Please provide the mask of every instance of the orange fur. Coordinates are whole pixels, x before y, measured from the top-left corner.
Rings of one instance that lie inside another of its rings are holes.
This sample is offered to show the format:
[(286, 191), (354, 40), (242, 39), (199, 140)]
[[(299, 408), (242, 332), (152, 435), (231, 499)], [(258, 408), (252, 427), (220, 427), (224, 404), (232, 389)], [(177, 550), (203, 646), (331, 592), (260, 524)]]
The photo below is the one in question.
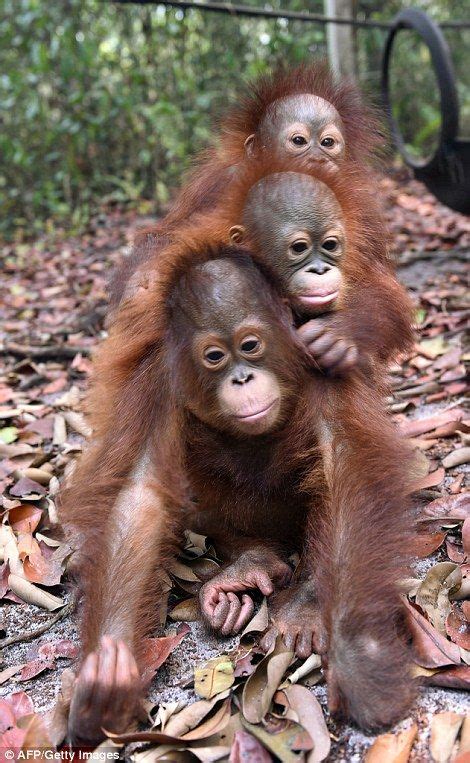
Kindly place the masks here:
[[(327, 185), (336, 197), (344, 217), (346, 232), (346, 252), (341, 265), (346, 286), (341, 306), (334, 320), (340, 331), (353, 339), (363, 353), (382, 365), (395, 358), (397, 354), (411, 348), (414, 338), (411, 322), (412, 308), (410, 299), (395, 277), (394, 266), (388, 251), (388, 238), (380, 204), (375, 189), (370, 187), (370, 177), (356, 164), (345, 165), (338, 173), (326, 168), (300, 163), (293, 168), (291, 163), (269, 157), (245, 165), (225, 197), (220, 209), (220, 214), (230, 226), (241, 223), (246, 199), (251, 188), (265, 176), (280, 172), (300, 172)], [(262, 244), (247, 231), (243, 241), (252, 252), (257, 262), (268, 268), (270, 264), (262, 253)]]
[[(348, 380), (333, 382), (307, 370), (291, 330), (285, 309), (269, 286), (254, 282), (255, 293), (264, 294), (265, 316), (277, 329), (279, 346), (277, 371), (294, 394), (294, 406), (281, 432), (272, 437), (237, 439), (208, 426), (186, 412), (181, 380), (197, 395), (200, 385), (177, 355), (188, 338), (174, 333), (175, 316), (183, 315), (194, 264), (238, 253), (226, 245), (226, 223), (209, 215), (178, 231), (171, 244), (158, 255), (158, 265), (146, 288), (123, 303), (96, 360), (96, 375), (89, 408), (96, 441), (83, 460), (63, 498), (62, 514), (71, 531), (78, 535), (81, 551), (81, 574), (85, 597), (83, 632), (85, 652), (96, 647), (98, 637), (130, 596), (137, 599), (128, 637), (137, 656), (141, 655), (143, 638), (155, 619), (155, 599), (161, 592), (158, 573), (173, 551), (176, 535), (187, 515), (179, 506), (192, 507), (188, 496), (197, 495), (197, 509), (210, 521), (211, 511), (225, 531), (259, 538), (270, 526), (272, 542), (299, 543), (308, 516), (307, 567), (315, 577), (329, 636), (330, 681), (346, 713), (368, 728), (400, 715), (409, 701), (407, 653), (399, 640), (391, 637), (400, 613), (395, 586), (407, 557), (405, 537), (408, 525), (406, 476), (408, 453), (384, 415), (380, 392), (357, 372)], [(116, 535), (114, 507), (146, 442), (151, 457), (151, 483), (157, 503), (147, 505), (141, 518), (137, 506), (129, 506), (133, 532), (124, 537), (125, 554), (108, 591), (103, 583), (114, 552), (109, 533)], [(323, 467), (317, 433), (320, 418), (332, 432), (334, 457), (330, 467)], [(371, 705), (374, 683), (386, 680), (392, 701), (387, 712), (381, 704)], [(366, 638), (370, 631), (386, 667), (382, 672)], [(154, 548), (146, 546), (163, 519), (166, 530)], [(374, 562), (365, 565), (365, 551)]]
[(323, 515), (310, 514), (306, 553), (313, 559), (313, 575), (328, 638), (327, 677), (330, 710), (336, 715), (352, 718), (363, 728), (371, 730), (394, 723), (402, 718), (416, 692), (410, 675), (410, 654), (407, 645), (403, 606), (399, 597), (398, 581), (408, 575), (412, 551), (411, 542), (413, 519), (410, 503), (412, 452), (392, 425), (384, 410), (383, 394), (355, 374), (350, 379), (331, 385), (324, 403), (323, 413), (332, 434), (332, 457), (328, 473), (329, 497)]
[[(364, 370), (370, 371), (371, 361), (377, 373), (399, 354), (411, 348), (414, 338), (411, 321), (412, 309), (409, 297), (396, 278), (387, 245), (388, 241), (380, 205), (365, 173), (357, 165), (349, 164), (339, 172), (298, 162), (294, 171), (303, 173), (327, 185), (337, 198), (345, 219), (347, 248), (342, 264), (346, 286), (341, 305), (333, 319), (338, 331), (354, 341), (362, 354)], [(174, 277), (191, 262), (191, 251), (195, 252), (194, 262), (198, 261), (205, 246), (211, 246), (213, 242), (229, 243), (229, 229), (241, 222), (247, 195), (254, 184), (269, 174), (294, 170), (290, 162), (268, 157), (245, 165), (226, 193), (222, 202), (213, 212), (200, 213), (167, 237), (168, 245), (162, 249), (156, 243), (152, 249), (151, 234), (145, 233), (142, 240), (147, 248), (147, 259), (140, 272), (141, 281)], [(260, 242), (249, 236), (249, 230), (244, 242), (257, 262), (279, 286), (278, 279), (261, 251)], [(192, 242), (189, 251), (186, 242)]]
[[(341, 165), (341, 170), (350, 163), (367, 163), (383, 144), (382, 129), (375, 109), (366, 104), (357, 86), (350, 80), (335, 81), (325, 61), (317, 61), (291, 68), (280, 65), (273, 72), (246, 84), (243, 93), (220, 124), (221, 132), (218, 143), (200, 153), (168, 213), (157, 223), (146, 228), (138, 235), (133, 252), (115, 272), (110, 285), (110, 300), (112, 309), (116, 308), (126, 291), (127, 285), (133, 274), (147, 259), (153, 248), (161, 249), (167, 244), (166, 236), (191, 220), (195, 214), (205, 213), (215, 208), (246, 163), (252, 163), (245, 155), (244, 144), (247, 137), (256, 132), (262, 118), (269, 106), (277, 100), (286, 96), (309, 93), (316, 95), (333, 104), (341, 117), (345, 130), (347, 161)], [(375, 185), (373, 174), (369, 172), (368, 185)], [(296, 166), (297, 160), (292, 158), (290, 169)]]
[(261, 120), (269, 106), (275, 101), (288, 96), (307, 94), (313, 94), (331, 103), (339, 113), (345, 129), (347, 158), (362, 163), (369, 163), (372, 156), (384, 146), (384, 128), (379, 117), (379, 110), (366, 103), (359, 89), (352, 79), (344, 78), (339, 81), (335, 80), (326, 61), (319, 60), (312, 63), (303, 63), (293, 68), (281, 64), (269, 73), (249, 84), (237, 103), (222, 122), (222, 152), (224, 156), (237, 157), (240, 161), (243, 157), (243, 144), (248, 135), (256, 133)]

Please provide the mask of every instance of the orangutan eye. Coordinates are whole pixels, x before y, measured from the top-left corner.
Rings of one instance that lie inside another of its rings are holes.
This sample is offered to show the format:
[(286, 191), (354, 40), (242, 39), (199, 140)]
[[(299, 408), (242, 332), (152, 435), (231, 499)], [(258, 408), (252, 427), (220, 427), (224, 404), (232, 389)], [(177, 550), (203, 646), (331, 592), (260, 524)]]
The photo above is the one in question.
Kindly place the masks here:
[(333, 253), (337, 252), (339, 247), (339, 241), (337, 238), (333, 237), (328, 237), (328, 238), (324, 240), (322, 244), (322, 248), (327, 251)]
[(293, 144), (300, 147), (300, 146), (304, 146), (308, 144), (308, 140), (302, 135), (299, 134), (292, 136), (291, 140)]
[(246, 354), (254, 354), (259, 352), (262, 348), (262, 342), (258, 337), (254, 336), (247, 336), (242, 342), (240, 346), (241, 351)]
[(311, 249), (311, 245), (310, 241), (304, 238), (300, 238), (295, 240), (290, 243), (289, 248), (288, 255), (291, 260), (298, 260), (303, 259), (310, 250)]
[(300, 254), (304, 253), (308, 248), (308, 243), (305, 241), (297, 241), (299, 242), (294, 242), (291, 246), (291, 248), (295, 253)]
[(335, 144), (336, 143), (333, 137), (324, 137), (321, 141), (321, 147), (332, 148)]
[(209, 347), (204, 350), (203, 357), (205, 364), (211, 366), (216, 366), (221, 364), (224, 360), (226, 356), (224, 351), (218, 347), (212, 346), (214, 347)]

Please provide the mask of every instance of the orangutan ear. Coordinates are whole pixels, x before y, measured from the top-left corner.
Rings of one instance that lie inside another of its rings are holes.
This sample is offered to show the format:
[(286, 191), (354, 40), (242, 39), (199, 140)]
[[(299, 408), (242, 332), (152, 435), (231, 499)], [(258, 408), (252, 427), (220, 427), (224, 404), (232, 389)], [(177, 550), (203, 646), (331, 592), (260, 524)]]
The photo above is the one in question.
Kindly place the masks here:
[(230, 241), (233, 243), (242, 243), (245, 231), (244, 226), (239, 225), (235, 225), (230, 228), (229, 233)]
[(255, 134), (250, 134), (246, 139), (244, 143), (245, 152), (247, 156), (252, 157), (254, 154), (254, 148)]

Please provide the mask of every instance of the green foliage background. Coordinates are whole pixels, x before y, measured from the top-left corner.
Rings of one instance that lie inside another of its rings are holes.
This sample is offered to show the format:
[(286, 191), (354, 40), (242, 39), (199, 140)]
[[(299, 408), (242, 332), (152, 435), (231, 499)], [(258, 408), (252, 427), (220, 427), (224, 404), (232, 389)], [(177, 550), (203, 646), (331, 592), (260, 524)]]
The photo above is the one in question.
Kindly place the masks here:
[[(102, 202), (130, 203), (143, 199), (156, 200), (157, 207), (165, 204), (193, 154), (210, 140), (213, 120), (234, 97), (242, 80), (263, 71), (280, 58), (293, 62), (325, 54), (325, 27), (315, 24), (234, 17), (194, 10), (185, 11), (157, 6), (117, 5), (105, 0), (2, 0), (0, 7), (0, 233), (30, 235), (48, 223), (79, 227)], [(431, 75), (421, 59), (425, 54), (415, 40), (409, 40), (397, 62), (398, 114), (409, 128), (419, 120), (419, 129), (432, 135), (439, 110), (428, 96), (432, 89), (425, 84)], [(384, 31), (360, 30), (356, 33), (361, 84), (377, 95)], [(464, 63), (470, 40), (467, 32), (452, 32), (450, 40), (462, 95), (470, 93), (468, 60)], [(461, 18), (462, 4), (456, 0), (424, 1), (418, 4), (438, 19)], [(389, 20), (404, 4), (397, 2), (379, 3), (362, 0), (358, 9), (361, 16)], [(323, 13), (323, 0), (271, 0), (270, 7)], [(246, 5), (261, 6), (260, 0), (244, 0)], [(419, 72), (418, 88), (409, 73)], [(422, 142), (430, 141), (425, 133)]]

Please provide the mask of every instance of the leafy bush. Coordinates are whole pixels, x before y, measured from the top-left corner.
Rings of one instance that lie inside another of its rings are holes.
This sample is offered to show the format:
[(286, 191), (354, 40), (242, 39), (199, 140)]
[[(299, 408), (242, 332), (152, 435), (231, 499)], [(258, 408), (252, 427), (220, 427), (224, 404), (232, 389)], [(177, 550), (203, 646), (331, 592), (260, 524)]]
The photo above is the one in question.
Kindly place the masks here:
[[(29, 236), (50, 220), (78, 227), (101, 202), (132, 202), (142, 198), (155, 200), (158, 206), (164, 205), (193, 154), (209, 140), (214, 117), (234, 98), (242, 78), (256, 75), (280, 57), (293, 62), (325, 53), (325, 30), (321, 25), (227, 16), (195, 10), (184, 11), (161, 6), (119, 5), (98, 0), (64, 0), (46, 3), (41, 0), (3, 0), (0, 12), (0, 99), (2, 106), (0, 137), (0, 200), (1, 208), (0, 231), (11, 233), (15, 228)], [(359, 34), (361, 71), (366, 75), (383, 42), (383, 33), (367, 32)], [(271, 7), (306, 9), (303, 0), (274, 0)], [(323, 12), (323, 0), (316, 0), (307, 5), (311, 12)], [(256, 0), (244, 0), (256, 7)]]

